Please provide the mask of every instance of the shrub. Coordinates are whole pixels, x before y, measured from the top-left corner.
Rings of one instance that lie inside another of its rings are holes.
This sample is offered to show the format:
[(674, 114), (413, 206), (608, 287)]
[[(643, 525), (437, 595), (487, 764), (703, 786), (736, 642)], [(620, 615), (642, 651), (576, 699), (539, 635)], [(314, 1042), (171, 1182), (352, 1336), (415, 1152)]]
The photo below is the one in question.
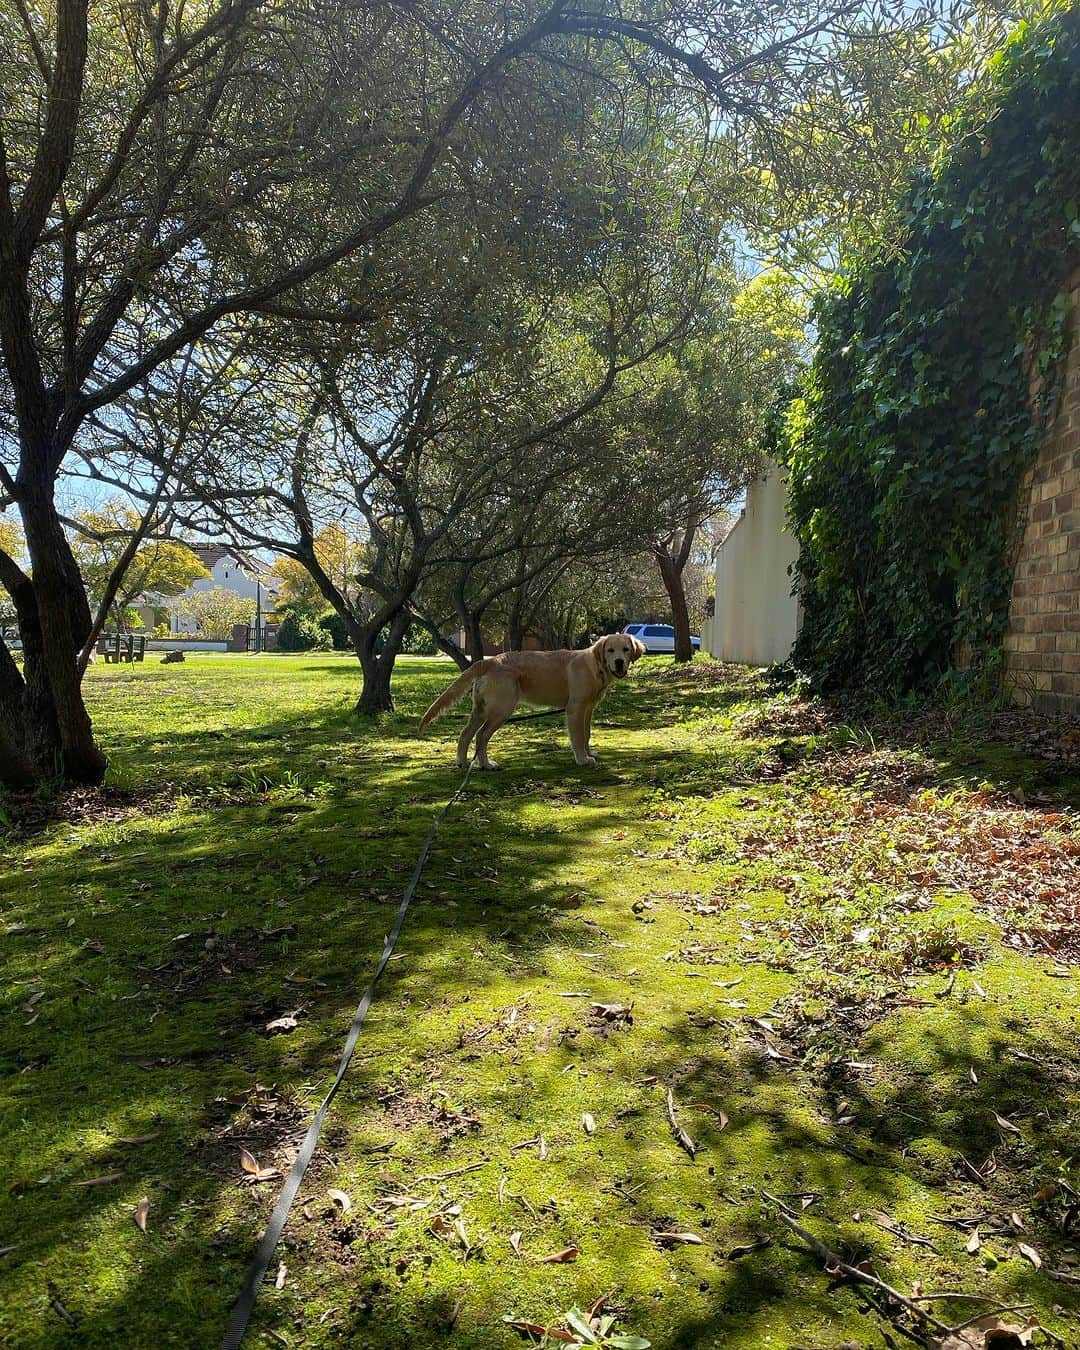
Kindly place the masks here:
[(412, 655), (437, 655), (438, 649), (435, 640), (427, 630), (413, 623), (406, 632), (401, 649), (402, 653)]
[(226, 640), (231, 637), (234, 626), (252, 623), (255, 615), (255, 602), (223, 587), (214, 588), (195, 592), (184, 599), (182, 609), (183, 614), (194, 618), (199, 636), (212, 640)]
[(287, 652), (322, 651), (331, 650), (332, 640), (330, 633), (320, 625), (319, 621), (290, 609), (285, 617), (278, 632), (278, 650)]
[(332, 612), (321, 617), (317, 620), (318, 626), (328, 634), (329, 634), (334, 650), (349, 650), (351, 645), (345, 623), (341, 616), (336, 612)]

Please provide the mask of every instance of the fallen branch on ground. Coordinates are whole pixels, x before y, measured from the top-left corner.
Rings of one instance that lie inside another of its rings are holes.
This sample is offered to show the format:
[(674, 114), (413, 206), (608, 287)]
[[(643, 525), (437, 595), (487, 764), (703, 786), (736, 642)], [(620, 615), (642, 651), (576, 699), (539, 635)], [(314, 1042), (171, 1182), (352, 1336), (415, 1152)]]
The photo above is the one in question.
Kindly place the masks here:
[(986, 1310), (954, 1326), (949, 1326), (918, 1304), (939, 1299), (956, 1299), (973, 1300), (981, 1296), (951, 1291), (909, 1297), (867, 1271), (846, 1262), (800, 1223), (787, 1205), (772, 1194), (762, 1191), (762, 1199), (775, 1207), (777, 1218), (823, 1260), (827, 1273), (838, 1274), (874, 1288), (907, 1310), (918, 1320), (924, 1322), (945, 1336), (954, 1335), (978, 1321), (983, 1317), (1028, 1308), (1029, 1304), (1001, 1306)]
[(693, 1159), (696, 1155), (697, 1145), (676, 1119), (673, 1094), (670, 1087), (667, 1091), (667, 1113), (672, 1132), (677, 1142)]

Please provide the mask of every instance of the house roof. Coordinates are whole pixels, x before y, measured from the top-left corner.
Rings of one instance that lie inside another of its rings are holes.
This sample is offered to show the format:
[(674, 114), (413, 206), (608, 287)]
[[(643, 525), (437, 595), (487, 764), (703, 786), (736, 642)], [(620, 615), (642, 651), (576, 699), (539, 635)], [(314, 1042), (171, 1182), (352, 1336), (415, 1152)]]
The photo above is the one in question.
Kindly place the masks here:
[(231, 558), (245, 571), (256, 577), (265, 578), (269, 575), (267, 567), (239, 548), (226, 544), (206, 542), (192, 542), (187, 545), (198, 557), (203, 566), (210, 570), (223, 558)]
[(212, 571), (213, 567), (224, 558), (231, 558), (245, 574), (260, 581), (268, 599), (275, 600), (279, 593), (279, 584), (265, 563), (255, 558), (245, 551), (233, 545), (211, 542), (185, 542), (196, 555), (208, 571)]

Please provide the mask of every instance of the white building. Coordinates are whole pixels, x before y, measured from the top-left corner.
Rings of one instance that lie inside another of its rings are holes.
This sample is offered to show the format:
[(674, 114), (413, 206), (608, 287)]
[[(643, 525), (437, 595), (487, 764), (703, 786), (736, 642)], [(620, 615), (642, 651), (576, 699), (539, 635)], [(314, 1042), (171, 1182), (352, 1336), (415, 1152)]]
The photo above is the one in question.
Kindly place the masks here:
[(170, 610), (170, 629), (175, 633), (195, 631), (195, 621), (184, 609), (184, 601), (193, 594), (219, 588), (235, 592), (241, 598), (260, 601), (264, 616), (274, 608), (278, 598), (277, 583), (264, 566), (245, 552), (226, 545), (206, 543), (188, 545), (211, 575), (193, 581), (183, 592), (165, 601)]
[(786, 477), (778, 465), (769, 461), (762, 477), (749, 486), (744, 510), (716, 554), (715, 614), (707, 626), (707, 647), (716, 659), (762, 666), (784, 661), (789, 655), (801, 621), (800, 605), (792, 592), (793, 578), (789, 570), (798, 557), (798, 542), (786, 527)]

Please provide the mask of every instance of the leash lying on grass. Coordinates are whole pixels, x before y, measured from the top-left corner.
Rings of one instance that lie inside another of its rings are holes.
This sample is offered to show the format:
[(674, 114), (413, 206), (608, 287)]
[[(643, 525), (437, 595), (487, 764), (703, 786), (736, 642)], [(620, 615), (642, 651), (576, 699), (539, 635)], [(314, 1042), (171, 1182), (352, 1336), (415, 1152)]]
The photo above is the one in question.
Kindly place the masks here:
[(316, 1111), (292, 1166), (286, 1178), (269, 1222), (248, 1269), (243, 1288), (234, 1306), (222, 1344), (222, 1350), (237, 1350), (243, 1338), (261, 1286), (321, 1133), (327, 1111), (345, 1076), (374, 995), (375, 987), (392, 954), (434, 838), (444, 817), (464, 791), (475, 764), (475, 759), (469, 765), (459, 786), (437, 814), (423, 842), (416, 864), (406, 887), (374, 972), (356, 1009), (345, 1043), (335, 1078)]

